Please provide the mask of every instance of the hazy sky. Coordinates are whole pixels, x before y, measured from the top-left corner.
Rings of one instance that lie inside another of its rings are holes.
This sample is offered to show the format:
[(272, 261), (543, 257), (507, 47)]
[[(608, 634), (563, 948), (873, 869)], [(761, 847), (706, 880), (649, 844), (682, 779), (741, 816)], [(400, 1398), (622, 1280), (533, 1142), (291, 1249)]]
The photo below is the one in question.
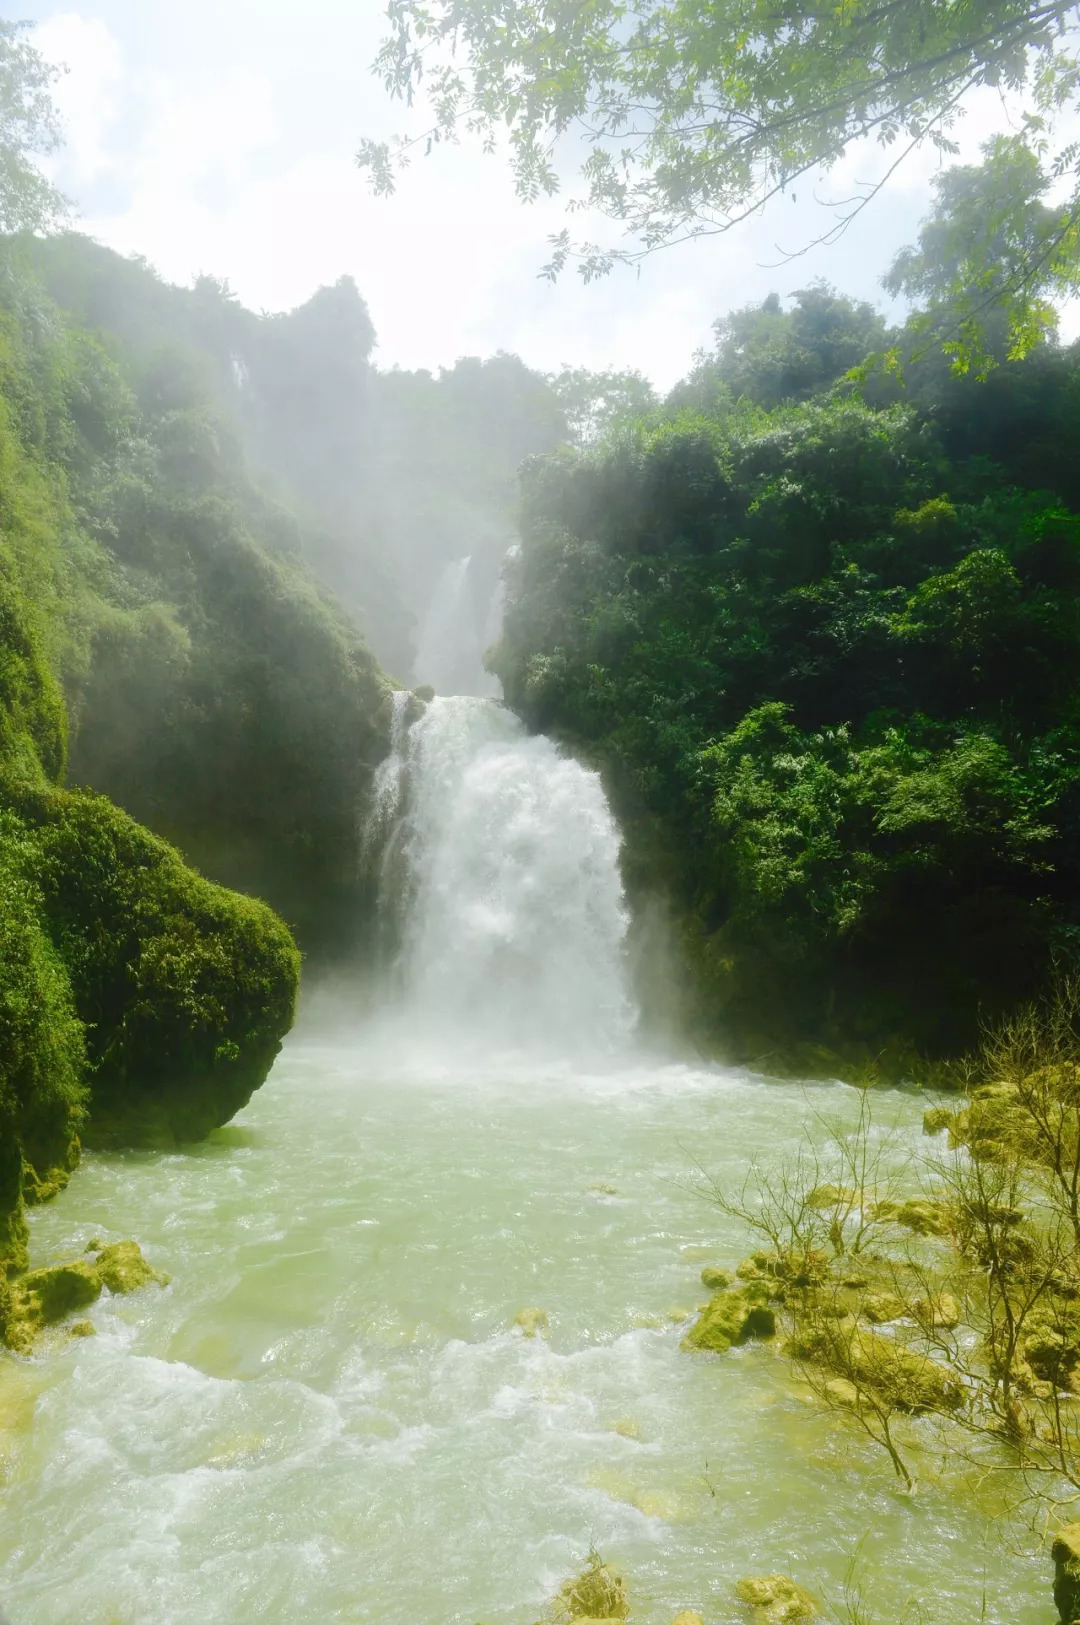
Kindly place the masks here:
[[(392, 201), (372, 199), (352, 158), (361, 136), (417, 129), (420, 120), (389, 101), (369, 70), (382, 27), (382, 0), (116, 0), (87, 0), (77, 8), (23, 0), (18, 13), (37, 21), (37, 47), (69, 69), (56, 94), (68, 126), (68, 146), (54, 173), (79, 206), (81, 228), (121, 252), (144, 254), (166, 278), (185, 283), (202, 271), (225, 277), (247, 305), (272, 310), (291, 307), (348, 271), (370, 305), (379, 337), (379, 364), (437, 368), (462, 355), (511, 350), (545, 371), (563, 364), (637, 366), (665, 387), (682, 374), (719, 314), (776, 290), (784, 294), (822, 276), (847, 292), (882, 302), (879, 279), (898, 247), (911, 240), (927, 204), (936, 154), (921, 154), (837, 245), (783, 261), (825, 229), (831, 218), (804, 192), (727, 235), (668, 251), (587, 288), (570, 272), (553, 288), (537, 278), (550, 234), (564, 223), (559, 201), (524, 207), (516, 201), (504, 165), (468, 147), (446, 148), (415, 164)], [(884, 160), (871, 150), (849, 156), (843, 172), (818, 182), (819, 197), (836, 197), (879, 172)], [(968, 153), (1006, 117), (994, 96), (973, 105), (960, 132)], [(611, 238), (611, 226), (578, 218), (576, 233)]]

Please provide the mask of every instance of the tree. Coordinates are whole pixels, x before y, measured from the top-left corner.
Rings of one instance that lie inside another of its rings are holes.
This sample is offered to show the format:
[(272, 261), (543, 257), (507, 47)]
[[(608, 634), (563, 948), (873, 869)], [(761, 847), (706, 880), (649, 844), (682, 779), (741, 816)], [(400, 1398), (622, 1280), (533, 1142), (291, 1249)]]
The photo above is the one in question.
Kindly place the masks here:
[[(589, 149), (581, 168), (582, 190), (570, 208), (589, 206), (621, 224), (637, 244), (620, 250), (572, 243), (567, 230), (553, 238), (552, 277), (573, 257), (586, 280), (666, 244), (730, 229), (771, 199), (835, 164), (852, 143), (869, 137), (888, 150), (890, 161), (881, 180), (842, 203), (824, 241), (838, 235), (917, 145), (928, 141), (947, 154), (957, 151), (949, 132), (965, 95), (983, 85), (1008, 91), (1024, 101), (1023, 129), (1013, 145), (1052, 177), (1077, 179), (1077, 146), (1051, 152), (1048, 135), (1053, 118), (1075, 100), (1080, 83), (1075, 41), (1076, 0), (859, 0), (823, 8), (804, 0), (781, 6), (769, 0), (619, 0), (396, 0), (388, 10), (391, 29), (374, 64), (390, 93), (411, 104), (422, 87), (433, 110), (429, 129), (396, 145), (367, 140), (357, 156), (379, 193), (392, 192), (396, 170), (420, 143), (430, 148), (463, 130), (481, 134), (490, 148), (507, 136), (517, 192), (526, 200), (559, 191), (559, 142), (569, 131), (583, 137)], [(1022, 251), (1022, 269), (997, 291), (1007, 308), (1018, 305), (1017, 338), (1041, 326), (1035, 297), (1078, 263), (1079, 183), (1052, 233), (1059, 246), (1049, 253), (1043, 233), (1032, 244), (1012, 228), (1030, 215), (1031, 192), (1012, 192), (1007, 231)], [(969, 238), (976, 275), (988, 266), (998, 240), (993, 230)], [(1006, 177), (1014, 189), (1023, 179), (1015, 170)]]
[(548, 381), (566, 417), (568, 432), (573, 443), (582, 446), (593, 444), (618, 425), (647, 415), (657, 404), (652, 384), (638, 371), (608, 369), (600, 372), (566, 366)]
[(31, 155), (51, 152), (61, 144), (60, 124), (49, 92), (58, 74), (24, 38), (26, 23), (0, 21), (0, 233), (45, 231), (58, 222), (66, 210), (66, 201), (37, 168)]

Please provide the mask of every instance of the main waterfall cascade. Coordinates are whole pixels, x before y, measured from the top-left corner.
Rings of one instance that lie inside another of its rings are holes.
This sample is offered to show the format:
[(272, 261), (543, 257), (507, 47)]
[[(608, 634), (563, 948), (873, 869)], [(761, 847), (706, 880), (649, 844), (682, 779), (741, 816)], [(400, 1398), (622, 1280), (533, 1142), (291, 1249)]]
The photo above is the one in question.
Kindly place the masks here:
[(410, 695), (396, 695), (392, 749), (376, 780), (370, 839), (382, 845), (382, 906), (397, 918), (399, 984), (411, 1023), (458, 1045), (579, 1055), (624, 1049), (636, 1018), (623, 958), (629, 918), (619, 872), (620, 836), (598, 777), (542, 736), (529, 737), (519, 719), (497, 702), (471, 697), (436, 698), (409, 724)]

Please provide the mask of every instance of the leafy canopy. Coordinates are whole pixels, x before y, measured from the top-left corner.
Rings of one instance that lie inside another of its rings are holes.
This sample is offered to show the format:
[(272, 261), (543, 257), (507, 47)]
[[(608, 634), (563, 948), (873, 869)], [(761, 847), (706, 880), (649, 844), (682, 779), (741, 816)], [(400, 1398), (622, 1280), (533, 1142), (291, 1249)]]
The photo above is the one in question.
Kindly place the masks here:
[[(1001, 194), (987, 218), (970, 211), (954, 225), (952, 293), (969, 295), (971, 329), (948, 337), (979, 352), (978, 315), (986, 296), (1015, 314), (1013, 340), (1017, 354), (1047, 325), (1040, 294), (1071, 289), (1079, 254), (1080, 185), (1061, 211), (1044, 211), (1038, 199), (1048, 179), (1076, 178), (1078, 148), (1050, 149), (1052, 120), (1075, 101), (1080, 84), (1075, 44), (1076, 0), (851, 0), (826, 8), (805, 0), (782, 6), (768, 0), (532, 0), (391, 0), (388, 32), (374, 66), (391, 94), (411, 104), (422, 88), (432, 109), (432, 124), (418, 136), (392, 144), (366, 140), (357, 155), (379, 193), (394, 190), (395, 174), (419, 143), (430, 147), (464, 130), (481, 135), (490, 149), (507, 137), (517, 191), (526, 200), (559, 191), (558, 143), (570, 131), (588, 147), (571, 210), (587, 206), (622, 224), (637, 246), (615, 250), (557, 235), (547, 274), (555, 276), (573, 256), (586, 280), (663, 245), (729, 229), (807, 175), (831, 168), (854, 141), (871, 138), (887, 150), (890, 161), (881, 180), (841, 206), (826, 239), (838, 234), (915, 147), (928, 140), (946, 154), (957, 150), (949, 133), (965, 95), (983, 85), (1014, 94), (1024, 106), (1022, 131), (1009, 143), (991, 144), (989, 187)], [(913, 288), (921, 275), (914, 259), (898, 275)]]
[(31, 154), (44, 154), (57, 149), (61, 140), (59, 123), (49, 92), (58, 74), (23, 37), (28, 24), (0, 20), (0, 232), (43, 231), (55, 224), (65, 212), (65, 201), (34, 164)]

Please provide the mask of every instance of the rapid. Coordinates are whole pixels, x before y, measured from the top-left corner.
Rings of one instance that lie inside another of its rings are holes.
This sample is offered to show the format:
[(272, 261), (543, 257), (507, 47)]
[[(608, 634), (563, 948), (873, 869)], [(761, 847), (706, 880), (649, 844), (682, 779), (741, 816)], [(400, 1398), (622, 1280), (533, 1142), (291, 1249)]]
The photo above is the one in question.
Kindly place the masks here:
[[(856, 1433), (816, 1409), (773, 1347), (753, 1344), (718, 1358), (680, 1351), (686, 1317), (702, 1299), (702, 1263), (735, 1263), (751, 1241), (702, 1194), (705, 1177), (740, 1187), (755, 1157), (770, 1166), (799, 1145), (807, 1123), (856, 1118), (857, 1092), (838, 1084), (789, 1084), (651, 1053), (640, 1032), (625, 962), (628, 915), (619, 874), (619, 833), (597, 777), (487, 698), (437, 699), (413, 722), (399, 702), (393, 753), (380, 771), (371, 833), (382, 853), (390, 977), (375, 1006), (313, 995), (266, 1085), (234, 1123), (184, 1151), (89, 1155), (66, 1192), (31, 1217), (34, 1263), (72, 1256), (94, 1238), (136, 1237), (172, 1286), (99, 1301), (90, 1312), (96, 1336), (48, 1342), (34, 1358), (0, 1361), (0, 1604), (15, 1625), (527, 1625), (593, 1546), (626, 1574), (635, 1625), (666, 1625), (681, 1609), (698, 1609), (710, 1625), (746, 1625), (732, 1586), (743, 1575), (785, 1572), (839, 1604), (850, 1565), (884, 1625), (918, 1598), (934, 1625), (990, 1621), (1042, 1625), (1051, 1617), (1046, 1563), (1014, 1554), (986, 1520), (997, 1509), (948, 1493), (931, 1473), (914, 1497), (898, 1493), (884, 1458)], [(898, 1091), (883, 1095), (877, 1123), (914, 1144), (924, 1102)], [(531, 1308), (547, 1315), (548, 1335), (527, 1336), (516, 1319)]]

